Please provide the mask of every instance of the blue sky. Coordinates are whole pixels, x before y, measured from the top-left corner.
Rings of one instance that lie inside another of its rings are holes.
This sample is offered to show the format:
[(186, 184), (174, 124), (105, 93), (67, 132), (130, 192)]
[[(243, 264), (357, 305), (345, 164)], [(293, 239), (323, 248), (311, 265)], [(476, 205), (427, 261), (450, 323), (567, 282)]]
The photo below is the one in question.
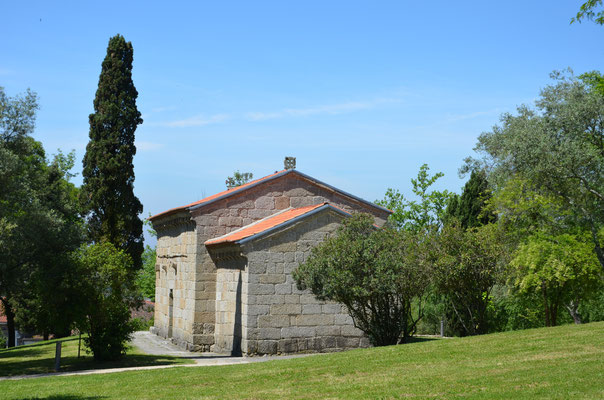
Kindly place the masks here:
[(88, 138), (88, 120), (108, 39), (118, 32), (134, 45), (133, 80), (139, 92), (138, 105), (145, 122), (136, 130), (138, 152), (135, 158), (135, 190), (144, 205), (144, 216), (188, 203), (224, 189), (224, 179), (236, 169), (253, 172), (257, 178), (282, 169), (284, 156), (296, 156), (299, 170), (371, 201), (382, 197), (388, 186), (410, 193), (410, 181), (423, 163), (446, 174), (437, 187), (459, 192), (464, 181), (456, 173), (464, 158), (471, 154), (478, 135), (498, 122), (500, 113), (513, 112), (518, 104), (533, 102), (542, 87), (548, 84), (550, 71), (570, 67), (577, 73), (601, 68), (604, 57), (604, 28), (589, 22), (569, 25), (582, 1), (487, 1), (382, 2), (334, 1), (157, 2), (147, 1), (58, 2), (32, 1), (3, 3), (0, 14), (0, 83), (11, 96), (30, 88), (39, 94), (40, 107), (35, 135), (49, 152), (76, 150), (78, 173)]

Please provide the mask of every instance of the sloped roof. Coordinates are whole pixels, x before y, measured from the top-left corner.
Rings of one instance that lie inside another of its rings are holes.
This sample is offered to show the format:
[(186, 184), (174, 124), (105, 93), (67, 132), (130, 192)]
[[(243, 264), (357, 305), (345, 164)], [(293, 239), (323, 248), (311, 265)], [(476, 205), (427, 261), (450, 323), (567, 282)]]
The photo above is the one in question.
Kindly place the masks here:
[(328, 203), (323, 203), (315, 205), (298, 208), (290, 208), (258, 221), (222, 236), (207, 240), (204, 245), (212, 245), (228, 243), (243, 243), (269, 233), (287, 225), (326, 209), (331, 209), (346, 216), (350, 216), (349, 213)]
[(334, 187), (293, 169), (289, 169), (276, 172), (270, 175), (249, 182), (243, 185), (223, 191), (184, 206), (173, 208), (149, 217), (149, 221), (159, 217), (173, 214), (181, 211), (195, 209), (212, 203), (219, 200), (241, 193), (258, 185), (291, 173), (294, 173), (316, 185), (322, 186), (332, 191), (337, 192), (347, 197), (354, 199), (359, 202), (363, 203), (375, 208), (391, 213), (392, 211), (368, 201)]

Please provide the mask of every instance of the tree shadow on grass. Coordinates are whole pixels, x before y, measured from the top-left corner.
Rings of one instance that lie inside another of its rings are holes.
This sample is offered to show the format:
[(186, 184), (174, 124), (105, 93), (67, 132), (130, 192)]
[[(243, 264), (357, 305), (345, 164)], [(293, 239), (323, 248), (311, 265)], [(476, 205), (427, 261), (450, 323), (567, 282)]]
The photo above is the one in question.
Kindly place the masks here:
[(424, 336), (416, 337), (418, 336), (413, 336), (409, 338), (408, 338), (406, 342), (407, 343), (416, 343), (432, 341), (436, 340), (440, 340), (443, 338), (431, 336)]
[(83, 396), (77, 395), (68, 394), (64, 395), (51, 395), (47, 397), (31, 397), (19, 399), (22, 400), (90, 400), (103, 399), (108, 397), (102, 396)]
[[(15, 347), (17, 348), (12, 348), (6, 351), (0, 351), (0, 361), (10, 358), (23, 357), (36, 357), (47, 352), (43, 349), (29, 348), (23, 348)], [(16, 351), (10, 351), (14, 349)]]
[[(167, 365), (182, 364), (187, 362), (178, 357), (150, 355), (130, 354), (117, 361), (95, 362), (92, 356), (83, 356), (77, 359), (77, 356), (67, 356), (61, 358), (61, 372), (66, 372), (95, 369), (124, 368), (133, 367)], [(30, 360), (9, 361), (0, 363), (0, 376), (7, 376), (26, 375), (50, 373), (54, 372), (54, 354), (53, 357)]]

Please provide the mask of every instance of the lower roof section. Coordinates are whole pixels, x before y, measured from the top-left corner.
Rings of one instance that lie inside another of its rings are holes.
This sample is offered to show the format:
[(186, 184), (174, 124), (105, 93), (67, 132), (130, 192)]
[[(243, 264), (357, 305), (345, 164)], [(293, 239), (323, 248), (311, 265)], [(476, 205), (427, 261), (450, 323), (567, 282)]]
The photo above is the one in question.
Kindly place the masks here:
[(346, 216), (350, 216), (351, 214), (339, 208), (328, 203), (323, 203), (315, 205), (298, 208), (290, 208), (263, 219), (219, 237), (211, 239), (205, 242), (205, 246), (210, 246), (220, 244), (232, 243), (241, 244), (268, 234), (283, 227), (308, 217), (326, 209), (332, 210)]

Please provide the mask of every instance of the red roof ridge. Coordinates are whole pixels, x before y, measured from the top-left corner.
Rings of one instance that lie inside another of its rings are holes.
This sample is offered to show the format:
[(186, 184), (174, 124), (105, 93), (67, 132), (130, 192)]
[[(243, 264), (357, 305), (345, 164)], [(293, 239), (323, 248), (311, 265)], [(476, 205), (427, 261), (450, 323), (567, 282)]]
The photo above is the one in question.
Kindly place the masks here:
[(270, 216), (238, 229), (222, 236), (207, 240), (204, 244), (207, 245), (213, 245), (223, 243), (230, 243), (239, 241), (256, 235), (274, 228), (280, 225), (302, 216), (308, 213), (326, 205), (349, 215), (349, 213), (339, 208), (334, 206), (327, 202), (317, 204), (298, 208), (288, 208)]

